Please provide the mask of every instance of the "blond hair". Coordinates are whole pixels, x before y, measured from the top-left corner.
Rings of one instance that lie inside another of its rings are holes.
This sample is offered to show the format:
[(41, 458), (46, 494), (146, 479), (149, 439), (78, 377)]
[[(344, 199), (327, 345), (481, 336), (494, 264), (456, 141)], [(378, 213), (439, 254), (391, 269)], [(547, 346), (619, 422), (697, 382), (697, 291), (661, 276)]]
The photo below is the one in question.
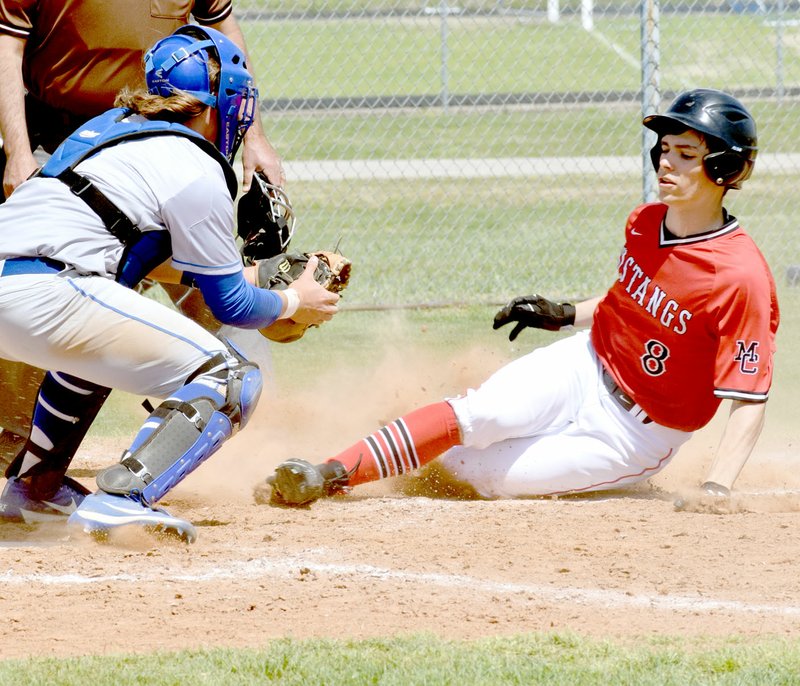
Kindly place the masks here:
[(134, 90), (125, 87), (117, 95), (114, 102), (114, 106), (129, 109), (135, 114), (139, 114), (151, 119), (161, 119), (180, 122), (186, 121), (202, 113), (208, 107), (203, 102), (186, 93), (178, 93), (168, 96), (153, 94), (144, 89)]

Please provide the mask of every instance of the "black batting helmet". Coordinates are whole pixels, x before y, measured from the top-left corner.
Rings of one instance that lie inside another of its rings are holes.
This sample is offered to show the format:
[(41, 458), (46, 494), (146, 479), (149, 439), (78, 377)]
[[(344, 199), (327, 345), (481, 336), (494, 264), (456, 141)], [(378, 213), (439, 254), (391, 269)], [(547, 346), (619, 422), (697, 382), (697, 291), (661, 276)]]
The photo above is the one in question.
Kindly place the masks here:
[(702, 134), (710, 151), (702, 160), (706, 174), (718, 185), (737, 189), (751, 175), (757, 153), (757, 137), (755, 121), (744, 105), (735, 98), (721, 91), (710, 89), (695, 89), (679, 94), (664, 114), (644, 117), (643, 124), (658, 134), (658, 140), (650, 153), (654, 168), (658, 169), (661, 152), (661, 139), (663, 135), (684, 133), (689, 128)]

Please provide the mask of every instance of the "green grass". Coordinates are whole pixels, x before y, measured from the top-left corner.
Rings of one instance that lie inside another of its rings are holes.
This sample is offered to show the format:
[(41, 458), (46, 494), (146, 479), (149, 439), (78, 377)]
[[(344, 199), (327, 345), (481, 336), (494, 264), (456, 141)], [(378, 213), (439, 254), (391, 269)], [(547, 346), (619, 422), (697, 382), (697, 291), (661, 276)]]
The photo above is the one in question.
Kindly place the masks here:
[[(235, 6), (237, 11), (254, 11), (266, 14), (270, 13), (291, 14), (303, 13), (307, 16), (329, 13), (340, 13), (357, 14), (367, 12), (402, 12), (418, 14), (425, 8), (438, 8), (442, 5), (440, 0), (362, 0), (238, 0)], [(493, 9), (524, 10), (530, 12), (537, 11), (542, 12), (546, 11), (546, 0), (535, 2), (528, 0), (469, 0), (456, 2), (449, 0), (447, 5), (471, 11), (488, 11)], [(567, 0), (561, 2), (562, 9), (574, 11), (580, 10), (580, 0)], [(631, 7), (631, 0), (612, 0), (603, 4), (612, 7)]]
[[(339, 111), (324, 113), (269, 113), (263, 119), (270, 137), (287, 160), (352, 160), (430, 159), (604, 156), (635, 156), (640, 154), (642, 126), (640, 108), (637, 103), (626, 104), (496, 109), (453, 109), (447, 112), (437, 109), (406, 110), (397, 112), (375, 111)], [(800, 140), (796, 135), (796, 102), (746, 101), (758, 123), (761, 154), (797, 152), (800, 148)]]
[[(639, 16), (635, 13), (626, 16), (598, 15), (593, 32), (584, 32), (577, 17), (568, 17), (556, 24), (543, 20), (454, 17), (449, 22), (444, 44), (439, 17), (354, 19), (245, 21), (243, 26), (250, 48), (254, 72), (259, 76), (265, 99), (437, 94), (443, 89), (442, 66), (446, 61), (448, 92), (459, 94), (485, 93), (638, 91), (641, 77)], [(761, 15), (719, 14), (664, 14), (660, 20), (662, 89), (681, 90), (701, 79), (706, 85), (733, 84), (738, 88), (763, 88), (776, 84), (776, 30)], [(800, 65), (796, 59), (798, 27), (788, 26), (784, 30), (784, 79), (787, 85), (800, 82)], [(745, 54), (737, 46), (746, 46)]]
[[(245, 23), (249, 44), (257, 42), (256, 35), (275, 36), (270, 53), (252, 52), (255, 74), (281, 73), (281, 78), (269, 81), (264, 90), (266, 99), (284, 98), (439, 94), (442, 88), (441, 76), (442, 58), (439, 19), (433, 18), (301, 22), (283, 21)], [(460, 19), (453, 21), (447, 40), (448, 89), (452, 93), (563, 91), (584, 90), (637, 90), (640, 75), (637, 67), (627, 63), (601, 41), (590, 39), (572, 24), (526, 23), (504, 20)], [(623, 43), (623, 50), (638, 56), (638, 18), (617, 21), (611, 28)]]
[(636, 203), (622, 188), (619, 194), (607, 194), (601, 182), (587, 183), (579, 195), (564, 203), (565, 193), (553, 193), (549, 180), (497, 180), (480, 184), (469, 181), (441, 181), (435, 185), (422, 180), (399, 184), (388, 182), (363, 182), (348, 195), (350, 206), (338, 207), (326, 200), (344, 192), (343, 184), (329, 183), (315, 190), (299, 184), (303, 222), (303, 232), (296, 242), (298, 247), (316, 245), (333, 246), (341, 236), (341, 248), (354, 262), (352, 289), (347, 295), (347, 302), (397, 303), (496, 302), (507, 298), (510, 283), (547, 290), (556, 294), (582, 295), (595, 283), (609, 284), (628, 207)]
[(305, 114), (271, 113), (264, 118), (265, 125), (276, 145), (285, 147), (287, 159), (302, 160), (329, 159), (368, 159), (372, 160), (458, 158), (497, 158), (599, 155), (621, 156), (638, 155), (640, 143), (640, 119), (638, 105), (595, 105), (577, 108), (559, 107), (496, 110), (470, 109), (455, 109), (445, 112), (439, 109), (423, 109), (390, 113), (382, 111), (363, 111)]
[[(344, 302), (354, 305), (387, 306), (402, 304), (473, 303), (496, 303), (521, 290), (544, 291), (555, 297), (582, 298), (606, 289), (613, 278), (627, 214), (640, 202), (641, 186), (635, 177), (587, 173), (566, 178), (459, 180), (358, 181), (294, 182), (291, 192), (300, 223), (292, 248), (300, 250), (337, 246), (354, 261), (353, 277)], [(793, 205), (796, 192), (793, 176), (756, 176), (740, 194), (732, 193), (727, 205), (759, 243), (779, 280), (788, 265), (800, 261), (800, 239), (785, 208)]]
[(93, 684), (172, 686), (180, 684), (224, 686), (238, 684), (326, 685), (333, 686), (376, 684), (382, 686), (437, 685), (470, 686), (532, 685), (577, 686), (620, 684), (632, 686), (773, 686), (794, 684), (800, 667), (800, 649), (797, 642), (768, 638), (752, 642), (734, 637), (726, 640), (666, 638), (644, 640), (635, 646), (562, 634), (542, 634), (464, 641), (446, 640), (427, 635), (355, 641), (331, 640), (298, 641), (286, 639), (267, 642), (262, 650), (220, 650), (66, 659), (43, 658), (0, 662), (0, 685), (28, 686), (58, 684), (62, 686)]
[[(591, 160), (583, 171), (568, 176), (523, 178), (493, 176), (475, 180), (431, 179), (289, 181), (289, 190), (300, 220), (295, 249), (340, 246), (356, 264), (348, 303), (375, 306), (499, 301), (518, 289), (545, 291), (559, 297), (581, 297), (605, 288), (618, 251), (625, 216), (642, 198), (642, 180), (635, 175), (616, 176)], [(286, 161), (367, 159), (374, 160), (457, 158), (512, 158), (528, 157), (639, 156), (642, 137), (640, 104), (558, 105), (530, 107), (271, 112), (265, 118), (265, 129)], [(266, 99), (439, 93), (441, 86), (440, 26), (436, 18), (416, 18), (246, 21), (243, 25)], [(583, 31), (574, 16), (555, 26), (543, 21), (454, 17), (448, 32), (449, 90), (454, 93), (525, 92), (569, 93), (639, 89), (639, 16), (598, 15), (594, 34)], [(662, 15), (662, 90), (678, 90), (700, 84), (735, 89), (771, 87), (775, 80), (775, 30), (759, 15), (720, 14)], [(778, 277), (800, 257), (800, 240), (794, 227), (795, 183), (791, 173), (768, 175), (758, 166), (743, 192), (730, 194), (728, 204), (757, 240)], [(766, 99), (748, 102), (759, 124), (761, 155), (798, 151), (795, 101)], [(799, 28), (785, 27), (784, 85), (800, 84)], [(368, 6), (358, 2), (324, 7), (360, 11)]]

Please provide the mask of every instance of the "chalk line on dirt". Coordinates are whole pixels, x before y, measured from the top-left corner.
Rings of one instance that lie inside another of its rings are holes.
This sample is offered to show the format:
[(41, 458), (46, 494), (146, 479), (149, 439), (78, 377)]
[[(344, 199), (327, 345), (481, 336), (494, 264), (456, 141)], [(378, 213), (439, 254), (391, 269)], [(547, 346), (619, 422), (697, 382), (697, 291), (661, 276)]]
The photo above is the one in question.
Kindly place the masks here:
[(432, 573), (393, 569), (364, 564), (315, 562), (313, 558), (329, 557), (330, 551), (319, 549), (307, 551), (302, 555), (253, 558), (198, 570), (192, 574), (161, 566), (142, 572), (132, 573), (83, 575), (75, 573), (61, 574), (44, 574), (40, 573), (20, 574), (12, 570), (0, 573), (0, 584), (59, 586), (82, 585), (115, 582), (125, 583), (174, 582), (185, 581), (199, 583), (229, 579), (238, 580), (271, 577), (290, 577), (312, 573), (334, 577), (347, 577), (354, 582), (370, 579), (381, 581), (421, 584), (493, 594), (524, 595), (533, 602), (549, 602), (610, 607), (629, 607), (663, 611), (724, 612), (735, 614), (756, 614), (800, 616), (800, 606), (750, 603), (732, 600), (716, 599), (704, 596), (634, 593), (594, 588), (564, 587), (558, 588), (535, 584), (505, 582), (457, 574)]

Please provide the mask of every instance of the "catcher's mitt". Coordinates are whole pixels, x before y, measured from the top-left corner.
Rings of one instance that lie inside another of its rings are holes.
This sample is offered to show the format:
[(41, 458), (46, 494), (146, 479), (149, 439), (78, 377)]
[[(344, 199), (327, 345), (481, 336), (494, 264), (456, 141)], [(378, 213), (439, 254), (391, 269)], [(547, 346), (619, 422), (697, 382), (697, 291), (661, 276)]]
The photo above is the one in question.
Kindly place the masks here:
[(251, 265), (260, 260), (267, 259), (285, 252), (294, 234), (296, 219), (290, 200), (282, 188), (270, 184), (262, 172), (258, 171), (254, 173), (250, 189), (240, 198), (237, 209), (237, 231), (242, 240), (241, 251), (245, 265)]
[[(351, 269), (351, 261), (339, 253), (320, 251), (303, 254), (280, 254), (267, 260), (259, 260), (256, 264), (256, 285), (261, 288), (276, 290), (283, 290), (290, 287), (292, 283), (302, 275), (311, 256), (315, 256), (319, 259), (314, 275), (315, 280), (327, 290), (339, 293), (349, 284)], [(289, 318), (277, 320), (269, 326), (259, 330), (269, 340), (284, 343), (295, 341), (302, 337), (310, 325), (297, 322)]]

